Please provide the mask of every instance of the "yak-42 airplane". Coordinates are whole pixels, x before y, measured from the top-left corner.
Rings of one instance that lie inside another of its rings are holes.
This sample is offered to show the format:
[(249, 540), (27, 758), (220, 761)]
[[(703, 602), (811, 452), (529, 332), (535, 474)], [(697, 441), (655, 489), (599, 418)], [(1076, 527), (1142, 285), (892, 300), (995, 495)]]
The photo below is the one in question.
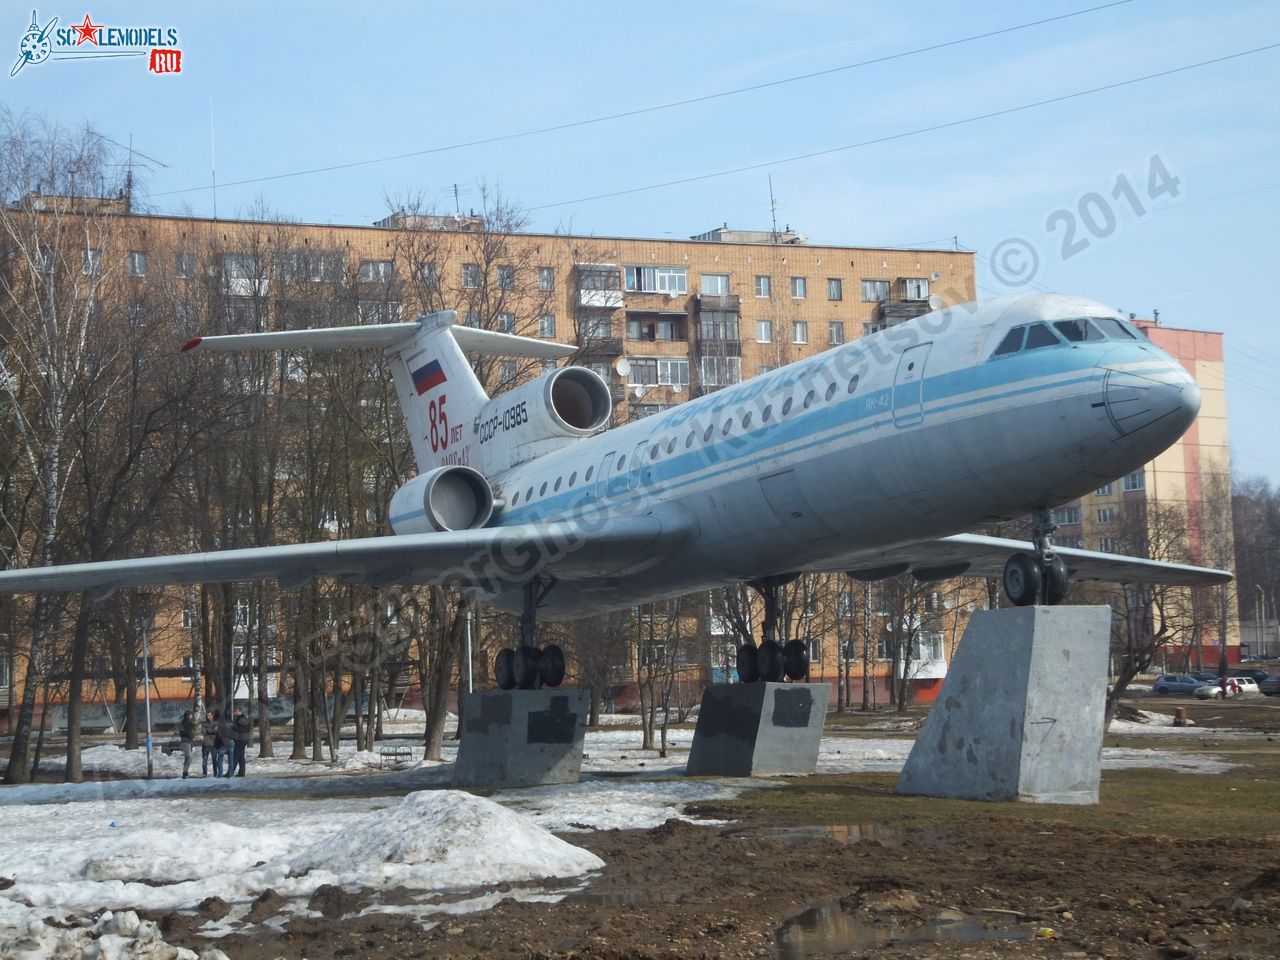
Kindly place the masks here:
[[(100, 599), (118, 588), (276, 578), (283, 588), (296, 588), (319, 576), (383, 586), (438, 583), (457, 587), (521, 616), (521, 645), (499, 653), (495, 674), (503, 688), (558, 685), (565, 670), (561, 650), (535, 646), (535, 618), (569, 619), (742, 580), (760, 591), (765, 605), (763, 644), (740, 647), (737, 670), (744, 681), (802, 678), (808, 670), (804, 644), (775, 641), (778, 588), (804, 571), (842, 571), (862, 582), (912, 572), (921, 582), (965, 575), (999, 576), (1013, 604), (1062, 602), (1071, 577), (1134, 583), (1207, 584), (1230, 579), (1224, 571), (1053, 546), (1050, 509), (1141, 467), (1183, 435), (1199, 411), (1200, 391), (1186, 371), (1111, 308), (1069, 295), (1026, 295), (939, 310), (612, 430), (609, 386), (589, 368), (562, 366), (490, 400), (470, 367), (467, 353), (555, 360), (573, 355), (575, 347), (455, 325), (453, 311), (396, 324), (196, 338), (182, 349), (224, 351), (383, 348), (388, 353), (420, 473), (397, 491), (390, 504), (391, 536), (25, 569), (0, 573), (0, 592), (83, 591)], [(1031, 513), (1031, 543), (961, 532)]]

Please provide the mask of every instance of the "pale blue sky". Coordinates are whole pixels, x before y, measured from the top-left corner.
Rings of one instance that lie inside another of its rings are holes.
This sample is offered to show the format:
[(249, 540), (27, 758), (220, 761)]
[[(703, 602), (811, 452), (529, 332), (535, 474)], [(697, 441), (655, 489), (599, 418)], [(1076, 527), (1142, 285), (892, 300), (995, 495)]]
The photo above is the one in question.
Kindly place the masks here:
[[(1013, 236), (1034, 248), (1039, 264), (1029, 287), (1078, 293), (1171, 324), (1227, 333), (1229, 410), (1235, 469), (1280, 480), (1280, 306), (1274, 282), (1280, 253), (1280, 48), (1025, 111), (763, 169), (622, 196), (569, 204), (565, 201), (821, 151), (1070, 94), (1280, 42), (1280, 5), (1262, 0), (1215, 3), (1138, 0), (1049, 24), (827, 76), (567, 130), (332, 172), (229, 187), (227, 182), (422, 150), (641, 108), (853, 63), (1088, 8), (1106, 0), (968, 5), (922, 0), (895, 3), (824, 0), (757, 0), (735, 3), (204, 3), (93, 3), (94, 24), (177, 26), (185, 67), (177, 78), (149, 75), (141, 59), (47, 62), (3, 78), (4, 102), (72, 125), (85, 120), (169, 165), (147, 173), (143, 201), (159, 212), (210, 213), (210, 95), (216, 139), (219, 214), (233, 217), (260, 200), (283, 215), (314, 222), (369, 223), (387, 213), (385, 197), (419, 192), (449, 211), (455, 182), (465, 211), (485, 180), (531, 211), (532, 227), (598, 234), (685, 237), (717, 226), (768, 227), (770, 173), (780, 217), (816, 241), (860, 245), (959, 244), (977, 251), (981, 295), (1008, 292), (1000, 272), (1024, 270), (1027, 249), (1006, 243)], [(0, 24), (15, 56), (31, 7), (6, 2)], [(1147, 194), (1153, 155), (1178, 176), (1177, 196)], [(39, 6), (40, 22), (80, 23), (84, 7)], [(1125, 172), (1146, 215), (1136, 216), (1129, 195), (1111, 196)], [(1078, 254), (1062, 257), (1067, 219), (1075, 220)], [(1105, 240), (1094, 239), (1080, 218), (1081, 201)]]

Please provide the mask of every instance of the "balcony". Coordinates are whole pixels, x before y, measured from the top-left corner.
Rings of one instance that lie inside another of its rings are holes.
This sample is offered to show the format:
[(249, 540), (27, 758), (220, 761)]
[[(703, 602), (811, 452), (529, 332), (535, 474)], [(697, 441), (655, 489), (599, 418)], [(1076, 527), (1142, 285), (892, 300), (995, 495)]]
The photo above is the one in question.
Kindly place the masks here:
[(697, 344), (697, 352), (703, 356), (742, 357), (741, 341), (736, 339), (700, 338)]
[(581, 346), (581, 350), (584, 357), (595, 357), (600, 356), (613, 357), (622, 355), (624, 347), (622, 338), (606, 337), (584, 337)]
[(740, 310), (741, 298), (737, 295), (718, 295), (698, 294), (697, 299), (699, 311), (736, 312)]
[(889, 327), (923, 315), (931, 311), (927, 300), (890, 299), (879, 302), (879, 318)]

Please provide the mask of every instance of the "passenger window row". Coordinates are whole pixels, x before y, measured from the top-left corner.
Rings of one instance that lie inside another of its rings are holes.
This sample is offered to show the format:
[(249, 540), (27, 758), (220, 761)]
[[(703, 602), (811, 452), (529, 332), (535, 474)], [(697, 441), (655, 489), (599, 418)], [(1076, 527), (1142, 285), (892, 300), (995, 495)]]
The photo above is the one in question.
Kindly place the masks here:
[[(554, 482), (546, 481), (538, 485), (537, 494), (539, 498), (546, 495), (551, 483), (551, 492), (559, 492), (561, 488), (572, 489), (577, 482), (577, 470), (569, 475), (566, 485), (563, 477), (557, 477)], [(668, 454), (674, 454), (678, 445), (675, 436), (652, 443), (648, 451), (648, 457), (651, 461), (657, 459), (664, 446)], [(529, 486), (524, 492), (517, 491), (512, 498), (512, 506), (534, 500), (535, 486)], [(816, 402), (817, 392), (810, 388), (801, 401), (802, 408), (807, 410)], [(773, 404), (767, 404), (760, 412), (761, 425), (771, 422), (773, 418)], [(741, 429), (750, 431), (753, 421), (753, 413), (748, 411), (741, 416)], [(846, 392), (851, 395), (857, 391), (861, 379), (855, 374), (849, 379)], [(824, 390), (824, 400), (831, 401), (838, 391), (838, 385), (832, 382)], [(733, 430), (735, 418), (730, 417), (722, 424), (721, 433), (727, 437)], [(702, 441), (709, 444), (715, 432), (715, 425), (708, 425), (702, 433)], [(625, 473), (628, 457), (624, 454), (617, 458), (616, 473)], [(794, 405), (794, 399), (789, 397), (784, 402), (781, 409), (781, 416), (789, 415)], [(690, 431), (685, 438), (684, 449), (691, 449), (697, 437), (696, 431)], [(595, 467), (588, 467), (582, 479), (583, 484), (591, 482)]]

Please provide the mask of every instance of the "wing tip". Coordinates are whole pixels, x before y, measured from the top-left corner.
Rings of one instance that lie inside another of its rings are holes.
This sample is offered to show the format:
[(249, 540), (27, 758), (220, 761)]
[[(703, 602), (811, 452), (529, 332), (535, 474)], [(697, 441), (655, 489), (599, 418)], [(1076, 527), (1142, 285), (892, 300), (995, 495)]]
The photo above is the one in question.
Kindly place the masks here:
[(187, 352), (194, 349), (200, 345), (203, 339), (203, 336), (196, 336), (184, 343), (179, 352)]

